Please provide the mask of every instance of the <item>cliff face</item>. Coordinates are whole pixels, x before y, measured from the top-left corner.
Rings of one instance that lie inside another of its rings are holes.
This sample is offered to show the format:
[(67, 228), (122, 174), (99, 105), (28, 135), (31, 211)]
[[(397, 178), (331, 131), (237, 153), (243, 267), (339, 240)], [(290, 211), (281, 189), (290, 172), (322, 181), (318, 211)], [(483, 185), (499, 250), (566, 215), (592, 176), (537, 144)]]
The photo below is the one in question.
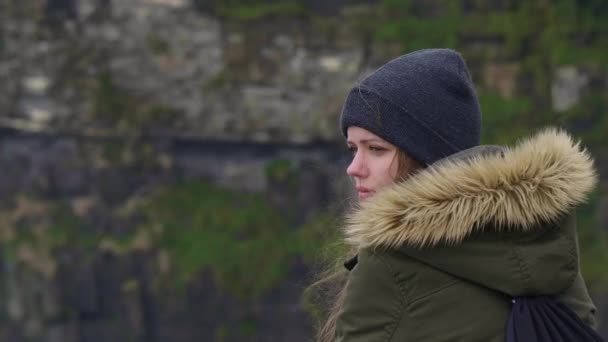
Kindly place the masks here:
[(360, 75), (362, 59), (361, 49), (355, 37), (349, 37), (347, 27), (335, 38), (321, 28), (298, 18), (284, 17), (252, 23), (235, 20), (223, 21), (195, 10), (185, 1), (66, 1), (56, 8), (37, 9), (41, 2), (30, 1), (10, 6), (4, 31), (3, 85), (5, 90), (0, 101), (3, 111), (36, 127), (51, 127), (77, 129), (88, 126), (92, 130), (149, 130), (226, 139), (265, 141), (305, 141), (334, 138), (337, 115), (345, 90)]
[(127, 141), (115, 139), (19, 132), (4, 129), (0, 141), (0, 195), (2, 199), (0, 274), (0, 340), (7, 341), (191, 341), (218, 339), (232, 341), (303, 340), (311, 334), (310, 315), (301, 304), (302, 291), (312, 279), (311, 267), (335, 220), (326, 218), (323, 213), (339, 194), (348, 195), (342, 175), (344, 165), (335, 146), (330, 144), (288, 145), (214, 142), (201, 140), (158, 138)]
[(314, 274), (313, 267), (340, 221), (332, 216), (347, 206), (350, 186), (343, 174), (347, 159), (337, 125), (341, 104), (350, 87), (385, 61), (401, 53), (426, 46), (456, 46), (467, 58), (482, 103), (485, 142), (506, 143), (545, 125), (564, 125), (592, 149), (602, 178), (599, 190), (580, 216), (583, 269), (599, 299), (607, 287), (605, 236), (606, 179), (608, 174), (606, 95), (608, 80), (605, 50), (597, 48), (608, 10), (600, 4), (579, 5), (563, 0), (557, 6), (497, 1), (483, 5), (472, 2), (412, 1), (313, 1), (57, 0), (0, 1), (0, 251), (0, 339), (6, 341), (305, 341), (311, 336), (311, 318), (317, 309), (302, 304), (301, 293)]
[[(303, 2), (299, 1), (246, 1), (214, 2), (175, 0), (29, 0), (2, 3), (2, 54), (0, 106), (4, 123), (35, 129), (62, 129), (102, 133), (155, 132), (232, 140), (294, 142), (337, 139), (336, 122), (344, 96), (352, 85), (383, 62), (403, 52), (430, 46), (457, 47), (468, 60), (484, 106), (485, 122), (489, 133), (500, 132), (493, 125), (538, 110), (538, 120), (524, 119), (521, 126), (532, 127), (558, 121), (576, 128), (587, 128), (590, 121), (605, 126), (605, 120), (583, 119), (582, 112), (600, 101), (606, 84), (606, 73), (602, 66), (608, 59), (601, 45), (600, 33), (605, 29), (602, 17), (608, 10), (599, 4), (577, 5), (568, 0), (561, 0), (556, 6), (497, 1), (484, 5), (461, 1), (444, 7), (441, 0), (379, 3), (372, 1)], [(550, 113), (563, 113), (560, 117), (551, 117)], [(548, 32), (537, 33), (544, 26)]]

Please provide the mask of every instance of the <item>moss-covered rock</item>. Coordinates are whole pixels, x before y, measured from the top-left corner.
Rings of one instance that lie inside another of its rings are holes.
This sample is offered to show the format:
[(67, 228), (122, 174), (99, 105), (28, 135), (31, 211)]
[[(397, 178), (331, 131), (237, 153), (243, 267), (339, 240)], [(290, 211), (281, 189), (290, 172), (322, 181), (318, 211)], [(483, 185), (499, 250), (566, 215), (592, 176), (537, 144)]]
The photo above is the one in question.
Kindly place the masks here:
[(240, 298), (253, 298), (278, 285), (293, 265), (296, 257), (309, 252), (312, 245), (321, 246), (324, 242), (304, 229), (294, 229), (289, 225), (286, 215), (268, 204), (263, 195), (253, 194), (244, 194), (226, 190), (202, 181), (191, 181), (169, 188), (162, 189), (146, 202), (142, 207), (147, 219), (144, 228), (152, 232), (154, 243), (168, 251), (174, 272), (171, 276), (176, 286), (183, 287), (204, 269), (211, 270), (218, 287)]

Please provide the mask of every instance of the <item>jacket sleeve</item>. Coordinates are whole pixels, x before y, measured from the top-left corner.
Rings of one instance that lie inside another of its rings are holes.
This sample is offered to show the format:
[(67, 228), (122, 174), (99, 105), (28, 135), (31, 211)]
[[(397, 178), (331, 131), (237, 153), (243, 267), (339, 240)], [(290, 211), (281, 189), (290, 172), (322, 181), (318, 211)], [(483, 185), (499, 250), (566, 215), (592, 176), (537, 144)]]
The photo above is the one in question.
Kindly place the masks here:
[(395, 278), (395, 274), (382, 256), (363, 249), (359, 254), (357, 265), (350, 271), (349, 278), (345, 290), (345, 301), (338, 317), (336, 328), (336, 341), (343, 342), (390, 342), (397, 325), (401, 322), (405, 307), (403, 297), (403, 293)]

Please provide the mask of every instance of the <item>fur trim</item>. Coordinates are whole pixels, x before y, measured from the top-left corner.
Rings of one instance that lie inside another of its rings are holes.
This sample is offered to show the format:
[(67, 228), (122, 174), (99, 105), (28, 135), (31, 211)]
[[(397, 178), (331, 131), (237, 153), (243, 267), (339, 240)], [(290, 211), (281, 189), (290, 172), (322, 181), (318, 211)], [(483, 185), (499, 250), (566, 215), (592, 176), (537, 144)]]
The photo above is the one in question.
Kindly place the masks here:
[(446, 160), (414, 174), (407, 180), (384, 189), (366, 201), (346, 220), (345, 231), (347, 241), (357, 247), (397, 247), (405, 244), (418, 247), (431, 246), (441, 243), (456, 244), (470, 234), (480, 230), (488, 224), (493, 224), (498, 229), (531, 230), (540, 223), (553, 221), (576, 205), (585, 201), (586, 197), (596, 184), (597, 178), (590, 155), (565, 132), (555, 129), (547, 129), (511, 148), (505, 148), (502, 155), (476, 156), (469, 160)]

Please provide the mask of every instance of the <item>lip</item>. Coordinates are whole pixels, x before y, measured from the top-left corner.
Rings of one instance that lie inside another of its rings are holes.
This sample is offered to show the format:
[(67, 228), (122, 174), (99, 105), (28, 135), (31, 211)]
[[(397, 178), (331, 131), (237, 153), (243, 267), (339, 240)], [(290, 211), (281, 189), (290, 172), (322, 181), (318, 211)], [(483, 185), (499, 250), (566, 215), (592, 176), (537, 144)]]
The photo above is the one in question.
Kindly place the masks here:
[(358, 187), (356, 187), (359, 199), (363, 199), (371, 196), (374, 192), (373, 190), (360, 186)]

